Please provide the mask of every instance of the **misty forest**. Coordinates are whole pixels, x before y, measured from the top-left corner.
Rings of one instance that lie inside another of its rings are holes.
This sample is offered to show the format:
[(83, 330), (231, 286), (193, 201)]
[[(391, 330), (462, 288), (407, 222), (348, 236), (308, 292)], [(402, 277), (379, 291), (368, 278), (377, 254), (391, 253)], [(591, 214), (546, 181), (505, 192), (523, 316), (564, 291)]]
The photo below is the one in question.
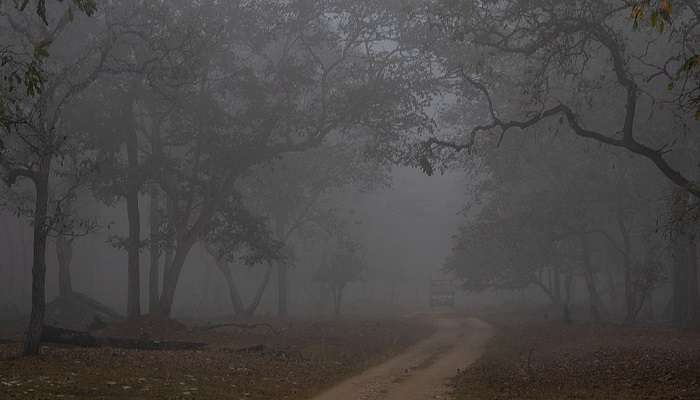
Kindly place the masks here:
[(291, 399), (337, 400), (512, 399), (700, 399), (700, 0), (0, 0), (0, 399)]

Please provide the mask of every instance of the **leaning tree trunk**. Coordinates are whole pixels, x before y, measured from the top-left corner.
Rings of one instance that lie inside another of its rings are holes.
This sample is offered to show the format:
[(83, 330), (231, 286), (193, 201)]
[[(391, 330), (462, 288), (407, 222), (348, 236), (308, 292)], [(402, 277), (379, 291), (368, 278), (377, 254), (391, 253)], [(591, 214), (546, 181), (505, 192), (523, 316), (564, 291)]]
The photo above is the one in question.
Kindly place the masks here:
[(226, 261), (216, 258), (216, 265), (223, 275), (229, 290), (229, 297), (234, 311), (234, 315), (238, 316), (245, 313), (241, 297), (236, 286), (231, 272), (228, 264)]
[(71, 271), (70, 269), (73, 255), (73, 238), (63, 236), (59, 236), (56, 240), (56, 252), (58, 264), (59, 295), (62, 297), (69, 296), (73, 293)]
[(165, 269), (162, 289), (159, 304), (159, 312), (162, 316), (169, 317), (171, 316), (175, 293), (184, 264), (189, 253), (195, 242), (190, 237), (177, 241), (176, 247), (172, 261)]
[(149, 313), (154, 314), (158, 314), (160, 277), (160, 270), (159, 266), (161, 255), (161, 246), (160, 229), (161, 223), (160, 212), (160, 191), (156, 186), (152, 186), (150, 192), (150, 245), (149, 250), (150, 256), (149, 279)]
[(46, 270), (46, 251), (48, 232), (48, 186), (51, 160), (50, 156), (45, 156), (40, 159), (39, 169), (34, 178), (34, 183), (36, 191), (34, 215), (32, 282), (32, 292), (31, 296), (32, 304), (30, 319), (25, 338), (24, 355), (35, 355), (39, 353), (46, 306), (45, 290)]
[(237, 288), (228, 264), (225, 260), (217, 259), (216, 264), (218, 268), (223, 274), (229, 290), (229, 295), (232, 305), (234, 311), (234, 315), (247, 318), (252, 317), (259, 306), (266, 288), (269, 284), (272, 273), (272, 265), (270, 264), (266, 270), (265, 274), (252, 299), (249, 305), (245, 307)]
[(272, 264), (270, 263), (267, 268), (265, 274), (261, 283), (258, 287), (254, 296), (249, 305), (245, 311), (245, 315), (249, 317), (253, 316), (260, 304), (265, 290), (269, 284), (271, 278), (272, 272)]
[[(171, 262), (164, 267), (163, 282), (160, 299), (159, 314), (168, 317), (171, 315), (174, 298), (181, 273), (188, 255), (194, 245), (206, 230), (213, 216), (225, 199), (227, 191), (221, 190), (201, 206), (201, 210), (199, 215), (192, 226), (188, 226), (188, 215), (177, 215), (175, 199), (171, 199), (168, 204), (169, 212), (169, 221), (175, 228), (170, 234), (175, 231), (175, 236), (172, 240), (175, 242), (174, 251), (174, 255)], [(176, 221), (180, 221), (179, 225)]]

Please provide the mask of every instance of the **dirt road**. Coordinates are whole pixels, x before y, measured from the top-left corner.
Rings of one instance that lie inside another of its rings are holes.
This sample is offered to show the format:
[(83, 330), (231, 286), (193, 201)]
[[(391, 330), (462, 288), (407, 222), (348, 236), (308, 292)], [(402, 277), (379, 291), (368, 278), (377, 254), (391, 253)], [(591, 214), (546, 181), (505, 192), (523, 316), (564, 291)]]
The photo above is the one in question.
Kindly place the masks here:
[(313, 398), (312, 400), (408, 400), (449, 399), (448, 379), (456, 375), (458, 369), (462, 369), (478, 358), (483, 346), (491, 334), (491, 328), (485, 323), (479, 320), (446, 316), (435, 316), (434, 321), (438, 329), (435, 334), (396, 357), (340, 384)]

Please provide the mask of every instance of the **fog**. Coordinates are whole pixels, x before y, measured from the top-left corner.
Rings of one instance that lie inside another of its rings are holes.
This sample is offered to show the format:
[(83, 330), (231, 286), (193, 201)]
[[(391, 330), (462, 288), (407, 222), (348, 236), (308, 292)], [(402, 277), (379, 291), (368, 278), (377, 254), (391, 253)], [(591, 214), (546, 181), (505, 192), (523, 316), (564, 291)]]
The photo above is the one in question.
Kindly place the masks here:
[[(348, 288), (347, 301), (350, 313), (408, 313), (427, 309), (429, 302), (429, 281), (443, 275), (442, 268), (451, 246), (451, 236), (456, 233), (463, 207), (464, 189), (464, 175), (453, 173), (431, 177), (414, 168), (398, 167), (390, 172), (391, 185), (366, 193), (359, 191), (350, 195), (350, 206), (358, 234), (358, 240), (366, 251), (367, 270), (363, 278)], [(75, 291), (89, 295), (118, 310), (125, 309), (127, 285), (123, 252), (106, 244), (109, 235), (95, 233), (93, 238), (81, 238), (76, 247), (72, 271), (73, 287)], [(232, 313), (227, 289), (214, 260), (203, 248), (197, 248), (188, 262), (176, 303), (175, 316), (190, 318), (221, 317)], [(8, 235), (2, 242), (15, 249), (3, 264), (6, 286), (3, 291), (4, 317), (13, 318), (29, 311), (31, 283), (31, 231), (14, 218), (5, 214), (3, 224)], [(331, 310), (320, 308), (318, 294), (320, 283), (314, 282), (312, 274), (317, 265), (313, 262), (295, 266), (290, 291), (291, 313), (298, 316), (328, 315)], [(54, 246), (49, 246), (47, 265), (47, 299), (59, 297), (58, 268)], [(257, 268), (241, 266), (235, 271), (244, 295), (249, 296), (263, 275)], [(272, 281), (258, 310), (262, 315), (274, 315), (276, 311), (276, 283)], [(117, 232), (127, 229), (117, 222), (119, 210), (100, 210), (101, 216), (111, 223), (110, 231)], [(141, 262), (147, 266), (148, 254), (141, 255)], [(143, 287), (140, 295), (147, 298), (147, 289)], [(141, 278), (147, 282), (147, 271), (143, 271)]]
[[(222, 322), (253, 330), (259, 320), (277, 334), (278, 325), (295, 322), (430, 319), (434, 329), (472, 329), (480, 340), (491, 335), (482, 320), (504, 312), (555, 323), (663, 327), (686, 331), (700, 328), (700, 292), (698, 248), (700, 77), (700, 8), (696, 1), (483, 1), (479, 0), (377, 1), (353, 0), (149, 1), (40, 0), (0, 3), (0, 302), (0, 319), (29, 356), (39, 354), (42, 341), (60, 342), (67, 336), (128, 324), (184, 322), (194, 328)], [(451, 315), (452, 321), (435, 324), (435, 315)]]

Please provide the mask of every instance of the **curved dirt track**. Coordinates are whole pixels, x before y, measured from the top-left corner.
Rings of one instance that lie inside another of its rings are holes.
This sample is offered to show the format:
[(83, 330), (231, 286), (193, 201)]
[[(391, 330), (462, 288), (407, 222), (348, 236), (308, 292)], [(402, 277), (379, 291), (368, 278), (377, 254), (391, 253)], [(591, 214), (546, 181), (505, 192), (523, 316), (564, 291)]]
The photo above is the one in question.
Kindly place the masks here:
[(313, 398), (312, 400), (407, 400), (448, 399), (450, 390), (447, 384), (449, 379), (457, 374), (457, 370), (464, 368), (478, 358), (484, 345), (492, 333), (489, 325), (477, 319), (451, 316), (434, 316), (434, 322), (438, 329), (434, 335), (412, 347), (407, 351), (340, 384)]

